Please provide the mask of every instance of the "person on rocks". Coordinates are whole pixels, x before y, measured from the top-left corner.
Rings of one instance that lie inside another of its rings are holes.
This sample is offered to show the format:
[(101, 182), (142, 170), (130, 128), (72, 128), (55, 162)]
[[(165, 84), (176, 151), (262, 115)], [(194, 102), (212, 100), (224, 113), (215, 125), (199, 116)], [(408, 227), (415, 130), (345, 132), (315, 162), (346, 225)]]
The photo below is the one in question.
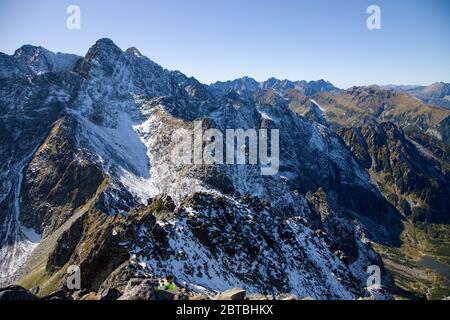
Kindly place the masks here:
[(174, 282), (174, 276), (170, 274), (166, 276), (164, 281), (162, 282), (160, 282), (159, 287), (160, 290), (173, 291), (177, 290), (177, 287)]

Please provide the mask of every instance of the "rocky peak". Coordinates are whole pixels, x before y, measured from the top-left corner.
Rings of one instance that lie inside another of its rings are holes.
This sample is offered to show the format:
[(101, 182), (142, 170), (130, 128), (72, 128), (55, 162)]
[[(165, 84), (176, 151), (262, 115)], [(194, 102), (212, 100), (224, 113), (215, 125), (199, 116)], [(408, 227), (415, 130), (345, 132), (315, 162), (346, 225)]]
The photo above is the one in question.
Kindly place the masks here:
[(304, 92), (307, 95), (313, 95), (319, 92), (325, 92), (338, 91), (339, 89), (329, 82), (322, 79), (315, 81), (310, 81), (305, 85)]
[(209, 86), (220, 94), (228, 93), (226, 92), (230, 91), (235, 91), (241, 94), (243, 94), (247, 92), (251, 92), (258, 89), (261, 84), (254, 79), (247, 76), (230, 81), (222, 82), (219, 81)]
[(123, 54), (123, 51), (111, 40), (107, 38), (103, 38), (96, 41), (96, 42), (88, 51), (85, 57), (87, 59), (93, 59), (97, 57), (102, 57), (106, 58), (109, 54), (110, 59), (114, 60), (114, 58)]
[(17, 77), (36, 77), (51, 72), (64, 72), (72, 70), (76, 62), (80, 57), (70, 54), (54, 53), (40, 46), (25, 45), (16, 50), (14, 54), (10, 56), (5, 54), (0, 54), (0, 64), (1, 68), (0, 75), (2, 78)]
[(262, 87), (265, 89), (271, 88), (275, 88), (281, 81), (273, 76), (262, 83)]
[(135, 55), (133, 56), (140, 58), (144, 57), (136, 47), (131, 47), (129, 48), (128, 48), (125, 52), (131, 55)]
[(124, 52), (109, 39), (105, 38), (99, 40), (90, 48), (85, 56), (84, 60), (79, 63), (76, 71), (87, 75), (91, 69), (100, 69), (105, 72), (105, 76), (112, 76), (116, 66), (123, 63), (125, 57)]
[(23, 46), (15, 51), (13, 56), (17, 59), (22, 58), (29, 58), (38, 55), (42, 52), (46, 52), (49, 51), (40, 46), (26, 45)]

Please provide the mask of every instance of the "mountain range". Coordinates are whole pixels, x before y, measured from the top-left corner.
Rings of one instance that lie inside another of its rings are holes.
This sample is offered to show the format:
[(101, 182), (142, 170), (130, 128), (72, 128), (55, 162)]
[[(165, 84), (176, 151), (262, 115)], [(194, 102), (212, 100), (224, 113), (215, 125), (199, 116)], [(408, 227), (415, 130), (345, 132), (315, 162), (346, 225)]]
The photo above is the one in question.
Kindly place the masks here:
[(391, 85), (385, 86), (385, 88), (407, 93), (413, 96), (426, 103), (435, 104), (443, 107), (450, 108), (450, 84), (442, 82), (437, 82), (427, 86), (401, 86)]
[[(256, 295), (275, 296), (291, 294), (299, 298), (341, 299), (443, 298), (449, 294), (448, 278), (420, 265), (422, 256), (430, 257), (445, 265), (450, 265), (448, 226), (450, 219), (450, 110), (442, 102), (448, 95), (439, 89), (368, 86), (341, 90), (325, 80), (307, 82), (271, 79), (260, 83), (249, 77), (206, 85), (177, 71), (166, 70), (133, 48), (123, 51), (109, 39), (99, 39), (83, 57), (51, 52), (41, 47), (23, 46), (12, 55), (0, 54), (0, 286), (19, 284), (44, 298), (65, 289), (68, 269), (75, 264), (81, 271), (82, 294), (98, 296), (106, 290), (115, 290), (128, 300), (143, 286), (153, 286), (148, 282), (173, 273), (178, 284), (192, 296), (201, 295), (209, 297), (233, 287), (239, 287)], [(172, 134), (181, 129), (191, 131), (200, 120), (204, 129), (279, 129), (279, 171), (268, 177), (260, 174), (261, 164), (180, 164), (171, 162)], [(381, 288), (367, 287), (367, 267), (377, 265), (381, 272)], [(80, 292), (71, 293), (71, 298), (81, 298)]]

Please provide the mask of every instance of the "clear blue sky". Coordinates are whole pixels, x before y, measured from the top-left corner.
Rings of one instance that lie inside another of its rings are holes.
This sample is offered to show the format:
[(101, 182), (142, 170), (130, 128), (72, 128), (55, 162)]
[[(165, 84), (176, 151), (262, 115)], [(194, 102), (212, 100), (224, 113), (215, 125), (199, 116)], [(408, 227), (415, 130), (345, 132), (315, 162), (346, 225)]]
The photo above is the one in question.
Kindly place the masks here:
[[(123, 1), (101, 0), (0, 0), (0, 51), (10, 54), (24, 44), (40, 45), (53, 51), (68, 52), (83, 55), (96, 40), (103, 37), (110, 37), (122, 50), (134, 45), (145, 55), (168, 69), (177, 69), (206, 83), (218, 80), (227, 80), (247, 75), (262, 81), (272, 76), (294, 80), (314, 80), (323, 78), (341, 87), (372, 84), (428, 84), (438, 81), (450, 82), (450, 1), (446, 0), (328, 0), (275, 0), (133, 0)], [(382, 30), (369, 31), (366, 27), (366, 9), (371, 3), (381, 6)], [(71, 31), (66, 28), (66, 7), (71, 4), (80, 5), (82, 16), (81, 30)]]

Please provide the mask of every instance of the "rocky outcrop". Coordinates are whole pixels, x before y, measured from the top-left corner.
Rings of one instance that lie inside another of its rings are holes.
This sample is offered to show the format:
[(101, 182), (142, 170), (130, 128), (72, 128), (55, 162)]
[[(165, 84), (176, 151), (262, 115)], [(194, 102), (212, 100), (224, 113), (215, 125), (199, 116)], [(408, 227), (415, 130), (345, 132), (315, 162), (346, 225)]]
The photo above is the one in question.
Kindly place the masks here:
[(147, 280), (131, 279), (125, 288), (124, 293), (118, 300), (155, 300), (158, 283), (153, 281)]
[(314, 212), (314, 216), (317, 218), (315, 227), (318, 235), (326, 238), (330, 242), (332, 250), (336, 252), (339, 251), (343, 253), (338, 255), (337, 255), (342, 262), (349, 263), (353, 262), (358, 256), (357, 240), (355, 237), (354, 231), (344, 219), (339, 214), (339, 208), (329, 200), (329, 196), (322, 190), (320, 188), (317, 192), (308, 194), (307, 197), (310, 207)]

